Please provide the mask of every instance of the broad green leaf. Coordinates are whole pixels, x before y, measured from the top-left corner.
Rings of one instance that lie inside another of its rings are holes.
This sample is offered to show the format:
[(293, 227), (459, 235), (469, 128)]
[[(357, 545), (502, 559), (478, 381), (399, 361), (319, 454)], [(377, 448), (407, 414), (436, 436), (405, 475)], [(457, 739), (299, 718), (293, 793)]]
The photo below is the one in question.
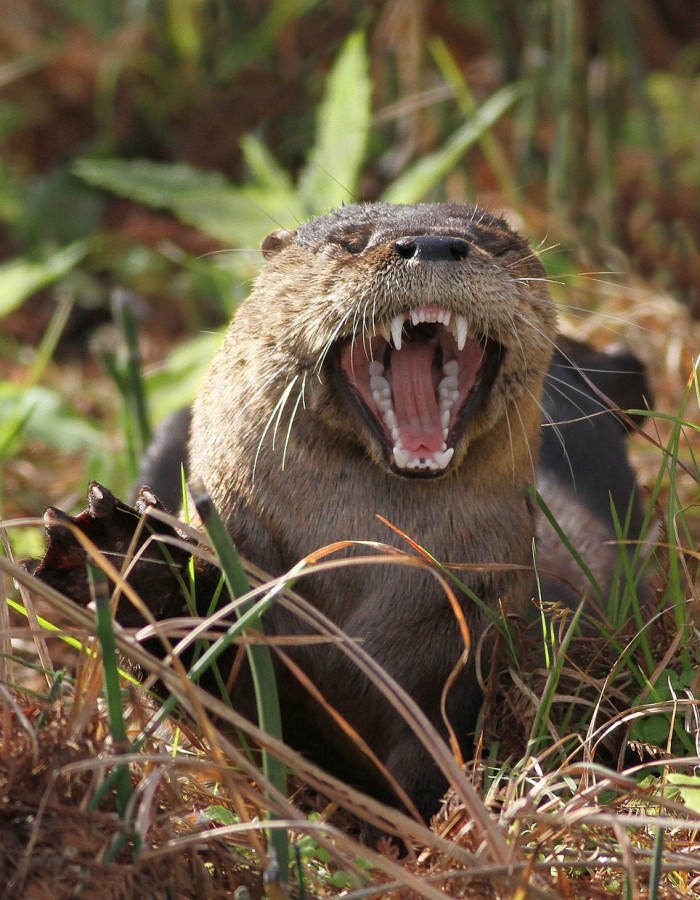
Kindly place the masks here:
[(665, 747), (668, 741), (670, 724), (666, 716), (662, 715), (650, 715), (639, 720), (634, 724), (633, 733), (636, 738), (644, 743), (659, 747)]
[(289, 175), (279, 163), (265, 145), (253, 135), (248, 134), (242, 137), (240, 141), (241, 150), (248, 168), (258, 186), (266, 190), (278, 191), (285, 195), (293, 195), (295, 189)]
[(517, 86), (506, 86), (490, 97), (445, 143), (443, 147), (426, 156), (411, 167), (386, 190), (382, 198), (386, 202), (410, 204), (420, 202), (440, 183), (461, 160), (467, 150), (487, 132), (507, 109), (521, 96), (522, 90)]
[(75, 170), (77, 174), (91, 184), (150, 206), (169, 210), (182, 220), (213, 236), (224, 244), (237, 247), (256, 248), (263, 236), (281, 224), (301, 218), (295, 193), (255, 187), (236, 188), (220, 174), (203, 172), (186, 164), (165, 164), (142, 160), (82, 160), (76, 162)]
[[(104, 436), (101, 430), (69, 408), (59, 395), (47, 388), (35, 387), (28, 390), (20, 385), (3, 382), (0, 386), (0, 423), (22, 422), (21, 437), (40, 441), (44, 444), (62, 453), (78, 453), (104, 447)], [(0, 445), (3, 438), (0, 434)]]
[(347, 39), (327, 80), (324, 97), (319, 108), (315, 143), (299, 183), (299, 194), (307, 214), (316, 214), (355, 198), (361, 167), (364, 161), (370, 118), (370, 104), (371, 86), (364, 36), (361, 32), (355, 32)]
[(203, 816), (219, 825), (232, 825), (239, 821), (233, 812), (227, 808), (219, 805), (212, 805), (201, 811)]
[(175, 348), (167, 357), (157, 371), (146, 376), (146, 389), (150, 408), (155, 422), (159, 421), (191, 402), (214, 355), (223, 339), (223, 332), (218, 333), (204, 333)]
[(700, 776), (692, 776), (679, 773), (670, 773), (667, 777), (669, 783), (678, 788), (680, 795), (686, 806), (693, 810), (695, 813), (700, 815)]
[(24, 258), (17, 258), (0, 265), (0, 317), (4, 316), (20, 306), (23, 301), (41, 289), (59, 280), (71, 271), (85, 256), (87, 249), (86, 242), (80, 241), (66, 247), (42, 261), (35, 261)]

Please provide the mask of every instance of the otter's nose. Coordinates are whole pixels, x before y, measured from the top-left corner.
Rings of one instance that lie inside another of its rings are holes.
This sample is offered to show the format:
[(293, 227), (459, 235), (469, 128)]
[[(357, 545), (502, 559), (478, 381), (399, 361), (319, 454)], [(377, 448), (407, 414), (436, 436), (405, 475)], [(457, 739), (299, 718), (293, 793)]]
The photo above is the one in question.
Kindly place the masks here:
[(399, 256), (404, 259), (414, 259), (424, 261), (451, 261), (465, 259), (469, 252), (469, 243), (465, 240), (456, 237), (440, 235), (420, 235), (403, 237), (395, 241), (393, 246)]

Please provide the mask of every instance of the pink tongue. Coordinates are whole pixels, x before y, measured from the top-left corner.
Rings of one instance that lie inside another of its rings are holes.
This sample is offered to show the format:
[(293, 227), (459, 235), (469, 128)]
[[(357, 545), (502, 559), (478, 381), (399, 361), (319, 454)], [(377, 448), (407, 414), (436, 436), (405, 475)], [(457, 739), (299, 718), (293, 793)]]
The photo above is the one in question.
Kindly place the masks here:
[(436, 348), (430, 343), (418, 340), (405, 342), (401, 350), (391, 352), (391, 379), (394, 407), (404, 448), (419, 457), (429, 455), (442, 449), (443, 440), (439, 409), (436, 398), (432, 366)]

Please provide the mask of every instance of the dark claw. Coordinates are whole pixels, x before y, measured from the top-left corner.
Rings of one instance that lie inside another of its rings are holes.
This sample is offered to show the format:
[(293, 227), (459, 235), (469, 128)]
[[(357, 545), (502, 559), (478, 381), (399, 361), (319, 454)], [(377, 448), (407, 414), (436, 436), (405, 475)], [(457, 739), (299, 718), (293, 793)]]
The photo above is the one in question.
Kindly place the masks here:
[(145, 486), (139, 488), (135, 502), (135, 507), (139, 513), (143, 515), (148, 508), (154, 508), (165, 512), (165, 508), (158, 498), (149, 487)]
[(91, 517), (103, 519), (108, 517), (113, 511), (117, 501), (111, 492), (96, 482), (90, 482), (88, 489), (88, 509)]
[[(185, 573), (191, 555), (188, 550), (153, 540), (151, 536), (184, 537), (178, 530), (152, 518), (143, 518), (150, 508), (163, 510), (163, 506), (149, 487), (143, 487), (139, 490), (134, 507), (130, 507), (97, 482), (90, 482), (87, 495), (88, 508), (73, 518), (57, 508), (48, 508), (44, 515), (47, 543), (45, 555), (40, 562), (32, 561), (25, 565), (36, 577), (67, 595), (83, 607), (92, 600), (87, 575), (89, 556), (74, 533), (76, 529), (83, 533), (118, 570), (122, 570), (140, 550), (139, 559), (130, 572), (129, 581), (156, 618), (184, 613), (186, 606), (178, 573)], [(138, 625), (144, 622), (128, 602), (121, 602), (118, 618), (125, 625)]]

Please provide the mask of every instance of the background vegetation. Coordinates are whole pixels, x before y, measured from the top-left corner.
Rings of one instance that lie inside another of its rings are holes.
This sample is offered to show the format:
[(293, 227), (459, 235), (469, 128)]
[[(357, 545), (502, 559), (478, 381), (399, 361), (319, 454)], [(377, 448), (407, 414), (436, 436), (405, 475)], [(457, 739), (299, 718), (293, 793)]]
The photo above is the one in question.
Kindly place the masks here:
[[(661, 412), (632, 450), (641, 479), (651, 489), (669, 549), (659, 564), (679, 611), (650, 658), (628, 701), (646, 706), (636, 740), (684, 758), (672, 774), (693, 780), (693, 731), (673, 705), (682, 695), (692, 716), (698, 650), (692, 642), (693, 561), (698, 562), (697, 355), (700, 342), (700, 22), (693, 4), (678, 0), (486, 0), (482, 2), (258, 0), (103, 0), (97, 3), (28, 1), (2, 9), (0, 87), (0, 514), (8, 524), (7, 559), (41, 552), (42, 530), (17, 523), (51, 505), (74, 512), (83, 507), (86, 481), (94, 477), (127, 497), (150, 425), (191, 397), (219, 337), (260, 263), (256, 247), (265, 233), (351, 199), (465, 199), (502, 211), (539, 246), (566, 329), (603, 346), (624, 339), (647, 364)], [(440, 874), (456, 897), (511, 890), (483, 871), (457, 883), (445, 871), (477, 871), (464, 854), (492, 841), (483, 862), (502, 859), (509, 828), (519, 832), (511, 847), (524, 891), (593, 897), (593, 889), (616, 895), (693, 895), (696, 875), (676, 859), (671, 877), (649, 868), (664, 853), (698, 852), (677, 797), (660, 822), (661, 792), (641, 801), (630, 780), (598, 782), (587, 798), (590, 830), (552, 826), (580, 802), (578, 774), (547, 764), (544, 783), (531, 760), (510, 770), (489, 769), (481, 794), (502, 812), (488, 839), (464, 823), (481, 815), (462, 800), (447, 811), (437, 831), (462, 848), (455, 862), (435, 842), (403, 867), (371, 857), (376, 880), (426, 879)], [(327, 893), (364, 882), (357, 848), (339, 843), (332, 852), (310, 831), (294, 845), (308, 875), (306, 891)], [(169, 806), (197, 831), (199, 815), (234, 829), (252, 815), (230, 799), (240, 788), (208, 770)], [(216, 897), (243, 885), (264, 856), (259, 839), (241, 827), (247, 843), (211, 844), (207, 863)], [(89, 757), (86, 721), (96, 708), (84, 682), (70, 707), (52, 708), (50, 729), (41, 732), (41, 759), (53, 761), (67, 736)], [(7, 729), (3, 750), (20, 761), (46, 703), (35, 696), (23, 737)], [(604, 817), (629, 812), (623, 794), (644, 821), (626, 845)], [(9, 781), (26, 797), (43, 795), (19, 764)], [(157, 857), (140, 870), (130, 862), (129, 878), (165, 879)], [(197, 867), (193, 855), (170, 857), (182, 885)], [(134, 379), (130, 320), (137, 321), (142, 372)], [(591, 841), (618, 862), (607, 868), (585, 856)], [(40, 664), (54, 670), (65, 658), (52, 643)], [(145, 420), (134, 411), (142, 387), (149, 407)], [(73, 843), (94, 855), (94, 847), (82, 833)], [(19, 677), (16, 667), (3, 679), (10, 688)], [(114, 876), (116, 892), (127, 867)]]

